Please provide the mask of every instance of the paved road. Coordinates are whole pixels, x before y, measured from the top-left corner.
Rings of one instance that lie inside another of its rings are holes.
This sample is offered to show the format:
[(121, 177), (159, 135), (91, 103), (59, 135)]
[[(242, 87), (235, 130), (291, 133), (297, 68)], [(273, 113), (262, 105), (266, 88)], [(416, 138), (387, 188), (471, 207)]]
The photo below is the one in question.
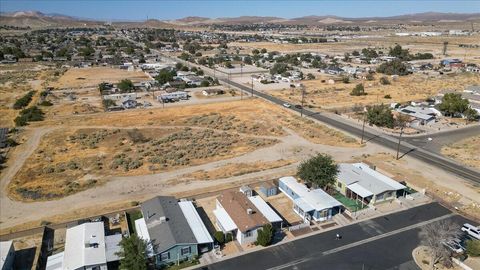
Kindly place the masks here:
[[(480, 183), (480, 172), (474, 169), (468, 168), (454, 161), (411, 144), (403, 141), (400, 147), (400, 152), (421, 160), (471, 181)], [(347, 123), (339, 117), (328, 114), (314, 112), (304, 108), (303, 113), (312, 118), (325, 123), (339, 129), (360, 137), (362, 134), (362, 128), (353, 124)], [(394, 137), (377, 132), (367, 127), (364, 134), (367, 141), (374, 142), (389, 148), (396, 150), (398, 145), (398, 139)], [(286, 102), (282, 100), (265, 93), (253, 90), (254, 95), (258, 96), (277, 104), (282, 105)], [(233, 86), (250, 93), (253, 91), (250, 88), (235, 82), (221, 80)], [(302, 110), (292, 106), (291, 109), (298, 112)]]
[[(480, 171), (465, 166), (452, 160), (430, 151), (404, 141), (400, 146), (399, 150), (404, 155), (408, 155), (449, 172), (476, 183), (480, 183)], [(362, 128), (354, 124), (347, 123), (342, 119), (331, 114), (320, 113), (311, 111), (307, 109), (303, 109), (303, 113), (309, 117), (322, 122), (351, 134), (362, 137)], [(366, 127), (364, 135), (367, 141), (373, 142), (391, 149), (397, 150), (398, 139), (392, 136), (387, 135)], [(227, 76), (221, 76), (217, 73), (217, 78), (225, 84), (229, 85), (277, 104), (281, 106), (285, 103), (285, 101), (262, 92), (257, 91), (246, 86), (229, 80)], [(177, 58), (167, 56), (156, 50), (152, 50), (162, 57), (171, 60), (181, 62), (189, 66), (194, 66), (202, 68), (206, 75), (214, 76), (214, 71), (209, 68), (181, 60)], [(302, 110), (292, 106), (291, 109), (298, 112)], [(140, 42), (136, 44), (143, 46)]]
[[(443, 219), (450, 219), (459, 224), (464, 224), (467, 220), (453, 213), (436, 203), (432, 203), (407, 210), (344, 227), (282, 244), (216, 263), (199, 269), (215, 270), (220, 269), (246, 269), (253, 270), (257, 269), (270, 270), (293, 269), (327, 269), (331, 270), (366, 269), (404, 269), (418, 269), (411, 255), (412, 251), (420, 242), (418, 235), (421, 226)], [(342, 240), (334, 240), (337, 232), (342, 236)]]
[[(446, 145), (460, 141), (467, 138), (480, 135), (480, 125), (475, 125), (468, 127), (459, 129), (455, 129), (444, 132), (437, 133), (429, 135), (424, 135), (406, 138), (405, 137), (405, 141), (422, 148), (440, 154), (442, 147)], [(428, 141), (429, 136), (434, 140)]]

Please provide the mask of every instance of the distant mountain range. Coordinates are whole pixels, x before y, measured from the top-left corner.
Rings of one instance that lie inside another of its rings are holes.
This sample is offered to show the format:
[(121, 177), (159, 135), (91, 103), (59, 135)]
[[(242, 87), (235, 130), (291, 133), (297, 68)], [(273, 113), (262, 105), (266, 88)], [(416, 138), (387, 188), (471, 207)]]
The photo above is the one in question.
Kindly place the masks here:
[[(447, 13), (427, 12), (425, 13), (420, 13), (386, 17), (345, 18), (332, 15), (318, 16), (314, 15), (288, 19), (277, 17), (247, 16), (224, 18), (212, 18), (192, 16), (174, 20), (162, 20), (152, 19), (144, 21), (115, 21), (114, 24), (129, 27), (175, 27), (220, 24), (248, 24), (271, 23), (278, 23), (296, 25), (301, 24), (314, 25), (345, 24), (362, 23), (366, 24), (378, 22), (395, 23), (424, 22), (446, 22), (469, 21), (480, 21), (480, 13)], [(0, 13), (0, 25), (6, 25), (19, 26), (23, 27), (28, 26), (35, 28), (54, 27), (73, 27), (103, 25), (105, 21), (94, 19), (79, 18), (60, 14), (46, 14), (36, 11), (18, 11), (20, 12)]]

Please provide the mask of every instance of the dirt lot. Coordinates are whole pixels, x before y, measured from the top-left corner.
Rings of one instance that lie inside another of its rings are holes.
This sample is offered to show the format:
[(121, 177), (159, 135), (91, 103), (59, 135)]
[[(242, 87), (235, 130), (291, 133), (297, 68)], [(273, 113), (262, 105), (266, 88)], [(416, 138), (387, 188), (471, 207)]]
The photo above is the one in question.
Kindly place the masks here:
[(444, 146), (441, 151), (442, 154), (449, 157), (454, 159), (471, 167), (480, 168), (480, 135), (475, 137), (471, 137), (447, 146)]
[[(368, 81), (356, 80), (347, 84), (340, 82), (330, 85), (326, 76), (313, 80), (303, 81), (306, 88), (305, 104), (312, 107), (325, 109), (344, 108), (382, 103), (387, 104), (394, 102), (400, 103), (415, 100), (421, 100), (436, 95), (441, 89), (454, 89), (463, 90), (466, 86), (480, 84), (480, 75), (467, 73), (456, 75), (449, 75), (431, 78), (425, 75), (413, 75), (400, 77), (395, 81), (389, 78), (391, 85), (383, 85), (378, 82), (383, 75), (377, 74), (374, 81)], [(267, 91), (271, 94), (295, 104), (301, 103), (301, 94), (300, 90), (296, 90), (285, 89)], [(357, 83), (363, 83), (365, 88), (366, 96), (351, 96), (350, 93)], [(327, 79), (327, 83), (321, 81)]]
[(290, 199), (284, 194), (280, 191), (279, 190), (277, 195), (264, 198), (289, 224), (296, 224), (300, 222), (302, 222), (302, 220), (293, 210), (293, 203), (291, 199)]
[(19, 199), (32, 200), (53, 199), (72, 194), (85, 189), (101, 184), (105, 176), (112, 175), (142, 175), (206, 163), (244, 154), (251, 151), (274, 144), (278, 141), (273, 139), (240, 136), (239, 134), (216, 131), (211, 129), (194, 129), (186, 127), (165, 129), (157, 128), (131, 129), (63, 129), (57, 130), (45, 136), (34, 154), (28, 159), (23, 168), (9, 187), (11, 194)]
[(132, 71), (122, 70), (117, 68), (103, 67), (94, 67), (90, 68), (72, 68), (70, 69), (58, 79), (58, 81), (51, 84), (52, 87), (61, 88), (76, 88), (97, 86), (99, 83), (104, 82), (116, 83), (123, 79), (129, 79), (134, 82), (138, 82), (144, 80), (149, 80), (148, 76), (144, 73), (140, 71)]
[(295, 162), (292, 160), (285, 160), (282, 159), (274, 161), (266, 162), (268, 161), (263, 161), (252, 163), (242, 163), (228, 164), (219, 168), (209, 171), (201, 170), (188, 174), (182, 176), (182, 178), (189, 180), (213, 180), (252, 173), (286, 166)]

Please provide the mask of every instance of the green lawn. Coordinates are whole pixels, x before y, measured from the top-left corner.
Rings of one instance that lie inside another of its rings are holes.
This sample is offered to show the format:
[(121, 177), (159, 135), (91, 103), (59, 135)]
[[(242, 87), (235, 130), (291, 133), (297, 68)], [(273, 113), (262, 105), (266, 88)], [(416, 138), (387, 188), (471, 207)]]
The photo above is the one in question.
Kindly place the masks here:
[(350, 199), (343, 195), (337, 192), (337, 193), (333, 195), (334, 198), (340, 202), (347, 208), (351, 211), (357, 211), (367, 207), (367, 206), (356, 200)]
[(135, 227), (135, 220), (142, 218), (143, 216), (140, 210), (134, 210), (136, 211), (128, 212), (127, 213), (127, 217), (129, 229), (131, 234), (134, 233), (136, 234)]

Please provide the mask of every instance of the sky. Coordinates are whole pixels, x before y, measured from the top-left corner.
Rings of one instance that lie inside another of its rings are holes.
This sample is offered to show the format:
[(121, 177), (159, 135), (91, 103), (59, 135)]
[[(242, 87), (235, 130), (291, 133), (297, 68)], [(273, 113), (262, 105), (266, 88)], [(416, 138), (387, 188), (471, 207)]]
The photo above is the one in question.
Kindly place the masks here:
[(84, 18), (111, 20), (140, 20), (151, 19), (168, 20), (181, 18), (189, 16), (198, 16), (214, 18), (223, 17), (252, 16), (272, 16), (286, 18), (292, 18), (311, 15), (334, 15), (342, 17), (381, 17), (426, 12), (443, 12), (466, 13), (480, 12), (480, 0), (453, 0), (449, 1), (443, 0), (373, 0), (369, 1), (357, 0), (344, 1), (338, 0), (317, 0), (297, 1), (293, 0), (261, 1), (250, 0), (244, 1), (227, 0), (205, 1), (200, 0), (192, 1), (153, 0), (143, 1), (86, 0), (0, 0), (0, 12), (7, 12), (33, 10), (45, 13), (55, 13)]

